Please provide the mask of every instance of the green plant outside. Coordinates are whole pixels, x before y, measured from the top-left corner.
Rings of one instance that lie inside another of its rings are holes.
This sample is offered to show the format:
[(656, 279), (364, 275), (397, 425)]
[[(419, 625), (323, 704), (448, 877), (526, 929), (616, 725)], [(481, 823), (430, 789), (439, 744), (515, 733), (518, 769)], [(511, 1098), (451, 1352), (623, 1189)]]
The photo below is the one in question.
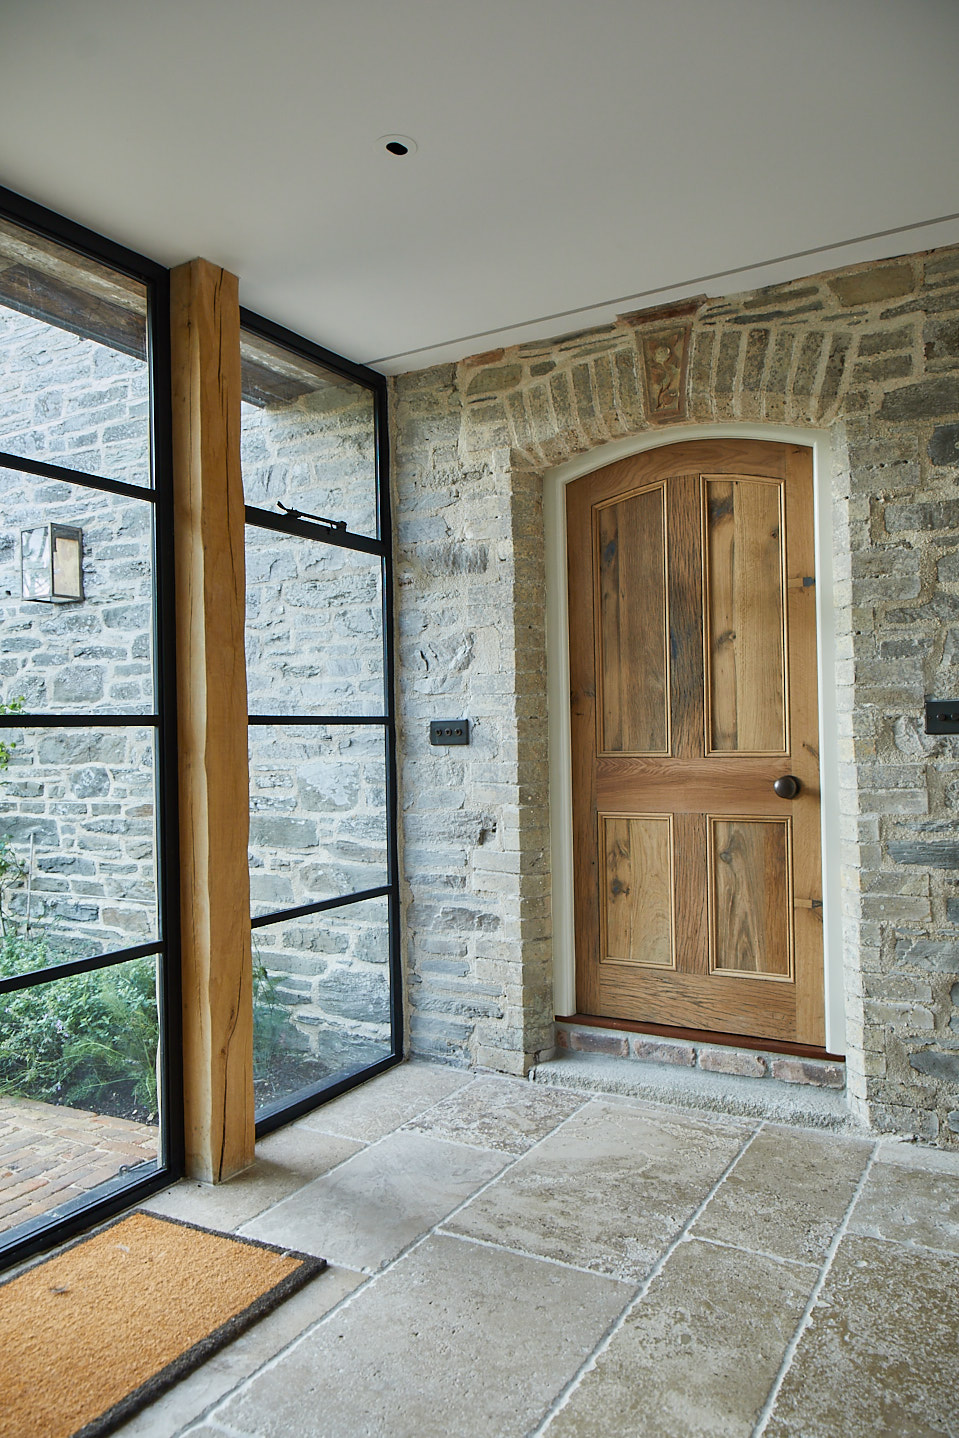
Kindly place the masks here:
[[(154, 959), (137, 959), (117, 967), (69, 977), (0, 996), (0, 1092), (73, 1107), (101, 1109), (153, 1122), (157, 1115), (156, 1053), (158, 1036)], [(0, 938), (0, 978), (57, 965), (70, 956), (59, 951), (49, 939), (9, 933)]]
[[(0, 1093), (155, 1122), (158, 1110), (156, 1064), (158, 1029), (154, 958), (143, 958), (105, 969), (65, 978), (0, 996)], [(254, 1066), (267, 1071), (290, 1027), (289, 1011), (276, 1001), (277, 982), (260, 963), (254, 964)], [(72, 957), (49, 938), (8, 933), (0, 937), (0, 979), (54, 966)]]
[[(0, 701), (0, 715), (22, 713), (24, 700), (21, 696), (9, 701)], [(11, 755), (16, 746), (14, 742), (0, 741), (0, 771), (6, 770), (9, 764)]]

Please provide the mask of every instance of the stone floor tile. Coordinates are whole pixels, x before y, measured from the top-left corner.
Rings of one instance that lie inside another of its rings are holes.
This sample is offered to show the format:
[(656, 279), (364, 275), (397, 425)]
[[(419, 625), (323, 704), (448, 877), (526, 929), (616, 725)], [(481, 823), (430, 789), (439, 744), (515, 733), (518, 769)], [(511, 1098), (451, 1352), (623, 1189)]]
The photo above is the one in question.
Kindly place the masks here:
[(524, 1153), (583, 1105), (586, 1100), (580, 1095), (539, 1087), (523, 1081), (482, 1076), (406, 1125), (407, 1129), (516, 1155)]
[(817, 1271), (784, 1264), (768, 1257), (692, 1240), (678, 1246), (644, 1296), (545, 1431), (549, 1438), (593, 1438), (597, 1435), (628, 1435), (639, 1438), (750, 1438), (816, 1279)]
[(207, 1227), (228, 1231), (251, 1219), (360, 1151), (363, 1146), (354, 1141), (316, 1132), (299, 1131), (292, 1126), (270, 1135), (256, 1145), (256, 1161), (250, 1169), (219, 1185), (211, 1185), (191, 1180), (184, 1180), (146, 1200), (141, 1206), (152, 1211)]
[(454, 1238), (434, 1236), (402, 1259), (211, 1415), (213, 1423), (261, 1438), (358, 1438), (362, 1435), (396, 1438), (522, 1438), (539, 1422), (553, 1400), (631, 1297), (630, 1286)]
[(959, 1175), (912, 1165), (885, 1162), (874, 1164), (852, 1215), (849, 1231), (860, 1235), (891, 1240), (905, 1245), (931, 1248), (959, 1254)]
[(850, 1202), (867, 1163), (872, 1146), (867, 1140), (821, 1135), (794, 1128), (764, 1126), (695, 1224), (695, 1235), (715, 1239), (756, 1251), (805, 1262), (821, 1263)]
[(449, 1230), (629, 1280), (641, 1279), (698, 1207), (744, 1141), (749, 1129), (737, 1125), (663, 1114), (664, 1110), (596, 1101), (589, 1104), (512, 1168), (449, 1223)]
[(372, 1143), (412, 1119), (437, 1102), (471, 1082), (472, 1074), (442, 1065), (414, 1061), (401, 1064), (312, 1111), (295, 1124), (296, 1128), (314, 1129)]
[(169, 1438), (200, 1416), (264, 1363), (272, 1358), (364, 1281), (363, 1276), (346, 1269), (328, 1268), (158, 1399), (147, 1409), (116, 1430), (117, 1438)]
[(878, 1164), (890, 1163), (899, 1166), (949, 1174), (959, 1180), (959, 1148), (946, 1150), (900, 1138), (886, 1137), (879, 1142), (874, 1160)]
[(956, 1358), (956, 1336), (959, 1331), (959, 1260), (860, 1236), (844, 1237), (825, 1285), (784, 1381), (764, 1438), (928, 1438), (959, 1433), (959, 1365)]
[(508, 1161), (507, 1155), (441, 1142), (416, 1133), (396, 1133), (356, 1154), (333, 1172), (310, 1183), (241, 1229), (244, 1234), (325, 1257), (329, 1262), (372, 1272), (392, 1259), (498, 1173)]

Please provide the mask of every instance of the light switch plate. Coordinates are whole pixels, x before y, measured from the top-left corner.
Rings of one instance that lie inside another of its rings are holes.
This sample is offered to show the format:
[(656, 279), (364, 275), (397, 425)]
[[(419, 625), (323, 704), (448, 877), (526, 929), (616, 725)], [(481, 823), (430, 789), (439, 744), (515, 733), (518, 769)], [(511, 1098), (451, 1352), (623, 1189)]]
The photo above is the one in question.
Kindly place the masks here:
[(931, 734), (959, 734), (959, 699), (953, 701), (928, 699), (925, 703), (925, 732)]
[(430, 721), (430, 745), (468, 745), (470, 741), (469, 733), (470, 727), (468, 718), (443, 721)]

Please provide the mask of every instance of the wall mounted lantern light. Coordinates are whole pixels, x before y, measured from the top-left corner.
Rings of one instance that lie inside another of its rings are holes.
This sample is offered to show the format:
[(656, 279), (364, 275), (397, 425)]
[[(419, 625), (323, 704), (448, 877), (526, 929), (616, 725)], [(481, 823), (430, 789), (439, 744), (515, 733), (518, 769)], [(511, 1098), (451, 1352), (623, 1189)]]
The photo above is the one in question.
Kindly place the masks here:
[(82, 569), (82, 529), (55, 522), (21, 531), (21, 567), (23, 599), (50, 603), (74, 603), (84, 600)]

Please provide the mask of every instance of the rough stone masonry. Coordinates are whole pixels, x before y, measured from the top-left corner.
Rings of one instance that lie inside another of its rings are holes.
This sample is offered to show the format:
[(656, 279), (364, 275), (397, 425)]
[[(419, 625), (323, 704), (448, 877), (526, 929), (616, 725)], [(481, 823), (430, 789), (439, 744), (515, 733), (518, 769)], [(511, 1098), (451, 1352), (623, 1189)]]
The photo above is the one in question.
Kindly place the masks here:
[[(716, 425), (744, 421), (831, 430), (838, 461), (833, 484), (836, 670), (841, 752), (842, 881), (848, 1092), (860, 1115), (880, 1129), (959, 1143), (959, 739), (924, 734), (923, 698), (953, 696), (959, 685), (959, 251), (949, 248), (811, 277), (752, 293), (703, 301), (693, 316), (683, 399), (687, 423)], [(546, 699), (543, 471), (612, 440), (641, 435), (650, 427), (643, 384), (642, 339), (654, 317), (640, 314), (583, 333), (512, 347), (396, 379), (394, 399), (405, 909), (411, 1047), (417, 1052), (520, 1074), (553, 1043)], [(468, 749), (430, 750), (428, 720), (469, 715), (475, 735)]]

